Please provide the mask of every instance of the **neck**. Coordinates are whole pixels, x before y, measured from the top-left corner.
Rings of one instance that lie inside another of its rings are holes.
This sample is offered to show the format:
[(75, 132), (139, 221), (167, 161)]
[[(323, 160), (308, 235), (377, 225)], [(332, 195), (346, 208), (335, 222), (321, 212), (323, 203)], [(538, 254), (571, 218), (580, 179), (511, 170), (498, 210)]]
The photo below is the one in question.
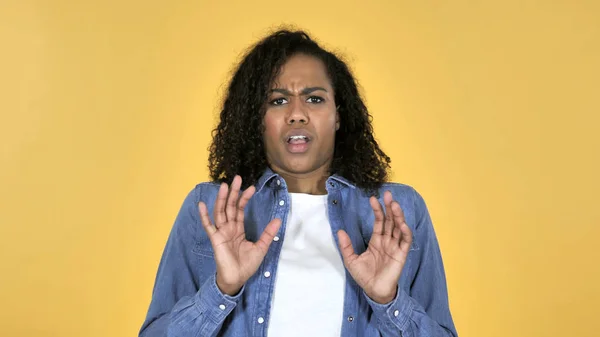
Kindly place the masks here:
[(328, 178), (328, 170), (320, 169), (312, 172), (299, 174), (295, 173), (285, 172), (279, 170), (273, 169), (273, 171), (279, 174), (285, 180), (289, 193), (302, 193), (316, 195), (323, 195), (327, 194), (326, 186), (326, 182)]

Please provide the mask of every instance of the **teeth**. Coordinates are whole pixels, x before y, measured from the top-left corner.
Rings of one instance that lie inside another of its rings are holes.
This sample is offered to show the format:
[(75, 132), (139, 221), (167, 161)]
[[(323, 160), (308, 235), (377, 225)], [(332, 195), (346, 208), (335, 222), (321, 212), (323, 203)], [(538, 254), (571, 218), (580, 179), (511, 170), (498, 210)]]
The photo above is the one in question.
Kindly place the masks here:
[(288, 140), (288, 142), (295, 140), (303, 140), (307, 141), (309, 139), (305, 136), (299, 135), (295, 136), (290, 136)]

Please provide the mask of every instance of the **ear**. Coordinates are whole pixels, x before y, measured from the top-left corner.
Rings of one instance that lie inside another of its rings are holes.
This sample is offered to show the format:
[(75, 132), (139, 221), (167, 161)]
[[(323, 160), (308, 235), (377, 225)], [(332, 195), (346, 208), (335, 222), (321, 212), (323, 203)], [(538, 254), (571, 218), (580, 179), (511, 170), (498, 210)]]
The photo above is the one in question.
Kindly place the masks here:
[(340, 126), (340, 122), (339, 109), (340, 107), (339, 104), (336, 108), (336, 127), (335, 125), (336, 131), (339, 130)]

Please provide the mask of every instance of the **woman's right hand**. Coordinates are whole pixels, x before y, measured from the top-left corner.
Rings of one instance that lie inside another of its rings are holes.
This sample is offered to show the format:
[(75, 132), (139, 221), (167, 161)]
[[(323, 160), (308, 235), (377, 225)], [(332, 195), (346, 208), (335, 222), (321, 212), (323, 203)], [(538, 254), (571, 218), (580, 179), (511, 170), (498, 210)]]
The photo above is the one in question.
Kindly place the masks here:
[(222, 292), (231, 296), (237, 294), (250, 277), (257, 271), (265, 256), (281, 224), (281, 219), (274, 219), (268, 224), (257, 242), (248, 241), (245, 236), (244, 219), (244, 209), (250, 199), (255, 192), (255, 187), (251, 186), (239, 196), (242, 181), (241, 177), (236, 175), (230, 187), (225, 183), (221, 184), (214, 207), (214, 218), (215, 224), (211, 223), (206, 204), (200, 202), (199, 207), (202, 224), (207, 233), (213, 248), (216, 265), (216, 279), (217, 285)]

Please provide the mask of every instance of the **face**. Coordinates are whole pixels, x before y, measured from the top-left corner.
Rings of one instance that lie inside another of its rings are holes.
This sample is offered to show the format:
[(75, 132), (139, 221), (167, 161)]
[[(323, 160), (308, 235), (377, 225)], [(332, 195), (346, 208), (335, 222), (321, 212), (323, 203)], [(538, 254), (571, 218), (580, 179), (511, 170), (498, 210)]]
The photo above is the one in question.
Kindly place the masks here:
[(339, 126), (339, 118), (334, 100), (334, 92), (323, 63), (315, 57), (299, 54), (288, 59), (272, 86), (266, 105), (266, 112), (264, 118), (265, 131), (263, 135), (267, 159), (271, 167), (275, 172), (286, 174), (301, 175), (313, 173), (319, 173), (326, 174), (332, 161), (334, 149), (335, 133)]

